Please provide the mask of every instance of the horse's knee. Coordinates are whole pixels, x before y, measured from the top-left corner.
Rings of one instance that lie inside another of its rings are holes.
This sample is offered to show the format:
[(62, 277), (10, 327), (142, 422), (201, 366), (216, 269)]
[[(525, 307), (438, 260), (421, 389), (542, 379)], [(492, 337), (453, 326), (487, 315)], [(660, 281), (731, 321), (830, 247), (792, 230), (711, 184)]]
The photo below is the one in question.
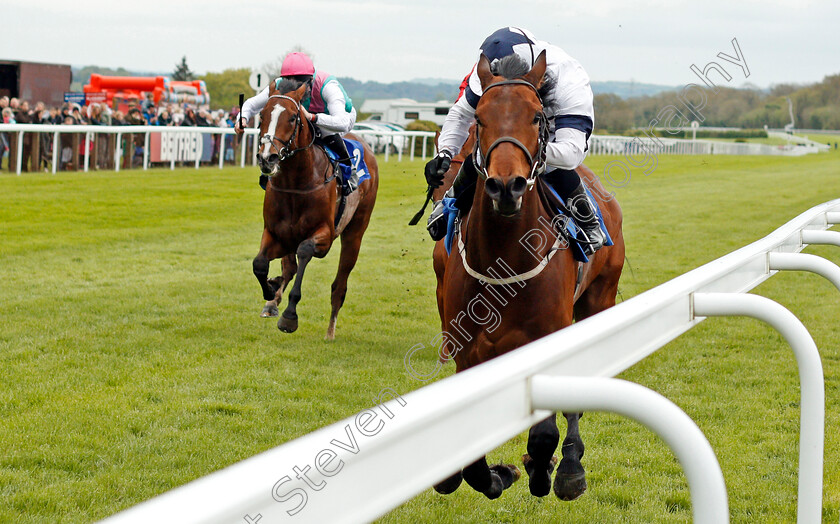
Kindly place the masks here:
[(269, 261), (265, 256), (259, 255), (254, 258), (252, 265), (254, 275), (260, 280), (267, 279), (269, 271)]
[(308, 239), (300, 244), (297, 249), (296, 254), (300, 260), (306, 259), (307, 260), (311, 258), (315, 254), (316, 250), (316, 244), (312, 239)]

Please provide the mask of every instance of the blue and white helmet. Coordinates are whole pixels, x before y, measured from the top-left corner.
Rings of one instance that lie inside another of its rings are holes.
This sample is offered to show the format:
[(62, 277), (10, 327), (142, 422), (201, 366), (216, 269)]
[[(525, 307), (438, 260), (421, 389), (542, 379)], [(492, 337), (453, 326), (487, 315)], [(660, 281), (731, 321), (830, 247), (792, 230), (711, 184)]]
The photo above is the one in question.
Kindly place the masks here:
[(515, 54), (519, 56), (522, 60), (532, 67), (541, 50), (534, 35), (527, 30), (516, 27), (504, 27), (494, 32), (486, 38), (480, 47), (481, 52), (489, 59), (492, 68), (495, 61), (510, 55)]

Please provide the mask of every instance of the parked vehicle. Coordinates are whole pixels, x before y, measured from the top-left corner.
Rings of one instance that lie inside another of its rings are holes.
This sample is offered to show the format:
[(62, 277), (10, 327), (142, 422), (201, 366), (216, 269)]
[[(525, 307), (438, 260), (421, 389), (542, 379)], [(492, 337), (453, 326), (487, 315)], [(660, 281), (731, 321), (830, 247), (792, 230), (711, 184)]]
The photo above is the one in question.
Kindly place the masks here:
[(398, 136), (389, 134), (396, 132), (404, 132), (405, 128), (398, 124), (389, 123), (374, 121), (357, 122), (354, 126), (353, 131), (363, 131), (359, 134), (364, 137), (375, 153), (384, 153), (387, 146), (390, 154), (397, 154), (400, 150), (405, 151), (410, 139), (405, 136)]

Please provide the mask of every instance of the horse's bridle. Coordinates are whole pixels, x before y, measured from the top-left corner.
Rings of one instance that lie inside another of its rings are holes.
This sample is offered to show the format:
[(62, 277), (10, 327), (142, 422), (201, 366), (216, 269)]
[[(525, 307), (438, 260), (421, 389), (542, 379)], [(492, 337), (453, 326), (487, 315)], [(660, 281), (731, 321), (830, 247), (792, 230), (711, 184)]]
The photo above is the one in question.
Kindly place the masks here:
[[(291, 101), (295, 104), (296, 111), (295, 116), (295, 124), (291, 135), (289, 139), (285, 141), (267, 133), (260, 138), (260, 145), (270, 144), (270, 148), (277, 153), (280, 161), (283, 161), (291, 157), (298, 152), (307, 149), (313, 145), (316, 133), (312, 129), (312, 139), (309, 144), (303, 147), (291, 149), (302, 126), (302, 120), (300, 112), (301, 106), (297, 100), (288, 96), (275, 94), (268, 97), (270, 98), (279, 98)], [(305, 120), (311, 129), (314, 125), (308, 120)], [(281, 148), (277, 149), (276, 142), (280, 142)]]
[[(539, 121), (539, 132), (537, 152), (534, 156), (523, 143), (516, 138), (508, 136), (503, 136), (494, 141), (488, 148), (486, 152), (482, 153), (480, 143), (480, 125), (476, 125), (476, 140), (473, 155), (473, 162), (478, 172), (483, 179), (489, 178), (487, 167), (490, 153), (498, 146), (503, 143), (511, 143), (523, 151), (531, 168), (527, 181), (529, 189), (533, 188), (535, 177), (544, 171), (546, 163), (546, 146), (549, 140), (549, 134), (548, 121), (545, 113), (542, 109), (538, 115)], [(527, 81), (519, 79), (501, 81), (490, 85), (482, 91), (484, 95), (492, 88), (508, 85), (525, 85), (532, 89), (541, 103), (540, 95), (536, 87)]]

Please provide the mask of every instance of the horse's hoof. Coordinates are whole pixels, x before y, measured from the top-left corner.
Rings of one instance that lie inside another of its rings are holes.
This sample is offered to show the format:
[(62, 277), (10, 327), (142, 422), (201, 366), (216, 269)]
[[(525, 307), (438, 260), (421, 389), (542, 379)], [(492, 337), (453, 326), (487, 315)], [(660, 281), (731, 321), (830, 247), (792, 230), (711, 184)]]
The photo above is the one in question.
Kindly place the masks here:
[(507, 489), (521, 477), (521, 473), (518, 467), (512, 464), (499, 464), (490, 466), (490, 470), (496, 473), (501, 478), (503, 489)]
[(557, 457), (553, 456), (547, 467), (539, 467), (535, 464), (535, 460), (528, 454), (524, 454), (522, 458), (524, 467), (529, 477), (529, 490), (532, 495), (539, 497), (543, 497), (547, 495), (551, 492), (551, 476), (557, 463)]
[(292, 333), (296, 331), (298, 327), (298, 323), (297, 316), (290, 318), (287, 317), (285, 311), (278, 321), (277, 326), (280, 331), (287, 333)]
[(260, 316), (263, 318), (274, 317), (279, 316), (279, 311), (276, 305), (270, 304), (272, 305), (266, 305), (263, 309)]
[[(587, 485), (584, 471), (566, 473), (561, 470), (557, 472), (554, 484), (554, 493), (560, 500), (569, 501), (575, 500), (582, 495), (587, 490)], [(562, 469), (562, 460), (561, 462), (561, 469)]]
[(460, 471), (455, 474), (451, 476), (443, 481), (433, 486), (436, 492), (440, 494), (447, 495), (453, 493), (459, 487), (462, 482), (463, 478), (462, 474)]

